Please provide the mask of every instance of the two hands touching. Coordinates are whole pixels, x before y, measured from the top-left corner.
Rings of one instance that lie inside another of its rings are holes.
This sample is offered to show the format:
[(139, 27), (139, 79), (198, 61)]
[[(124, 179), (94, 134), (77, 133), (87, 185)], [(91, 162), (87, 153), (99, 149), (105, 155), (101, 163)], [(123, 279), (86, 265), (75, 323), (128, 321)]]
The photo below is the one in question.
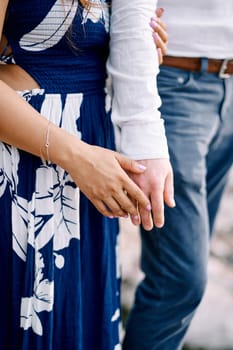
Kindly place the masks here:
[[(171, 166), (168, 159), (159, 159), (143, 160), (139, 161), (131, 160), (116, 152), (99, 147), (89, 145), (65, 133), (65, 131), (53, 126), (53, 130), (54, 144), (63, 142), (58, 149), (63, 149), (68, 148), (68, 154), (65, 156), (57, 152), (57, 147), (51, 150), (52, 159), (58, 164), (68, 171), (75, 182), (80, 189), (102, 214), (109, 217), (126, 217), (130, 216), (132, 222), (136, 225), (142, 224), (146, 230), (152, 229), (154, 225), (158, 227), (162, 227), (164, 223), (164, 203), (171, 207), (175, 206), (173, 190), (173, 176)], [(153, 31), (154, 40), (158, 53), (159, 63), (162, 63), (163, 56), (166, 52), (167, 35), (166, 28), (161, 19), (162, 12), (159, 8), (156, 12), (156, 16), (151, 19), (150, 24)], [(27, 103), (22, 102), (18, 96), (16, 102), (24, 104), (25, 115), (28, 115), (28, 124), (32, 120), (31, 115), (33, 112)], [(10, 101), (16, 95), (2, 82), (2, 95), (8, 91)], [(24, 145), (21, 149), (37, 154), (36, 150), (32, 151), (30, 145)], [(11, 139), (12, 135), (8, 138), (2, 134), (2, 140), (14, 145), (14, 143)], [(42, 129), (41, 125), (46, 122), (38, 119), (38, 130)], [(12, 104), (5, 99), (5, 102), (8, 107)], [(22, 140), (29, 139), (23, 134)], [(19, 147), (18, 142), (14, 146)], [(35, 144), (34, 139), (31, 144)], [(13, 111), (9, 114), (14, 115)], [(32, 127), (34, 131), (34, 125)]]
[[(134, 174), (130, 176), (134, 181), (143, 191), (150, 200), (151, 206), (151, 211), (149, 212), (145, 210), (142, 206), (138, 205), (138, 209), (140, 220), (145, 230), (151, 230), (154, 225), (160, 229), (164, 224), (164, 203), (170, 207), (175, 207), (174, 193), (173, 174), (171, 165), (169, 159), (150, 159), (139, 161), (139, 163), (145, 166), (146, 170), (140, 174)], [(164, 10), (161, 7), (155, 10), (155, 16), (151, 18), (150, 25), (153, 31), (152, 35), (157, 49), (159, 64), (162, 64), (164, 55), (166, 54), (168, 37), (166, 27), (161, 18)], [(131, 221), (135, 224), (137, 224), (132, 216)]]
[[(149, 159), (147, 160), (139, 160), (138, 163), (145, 166), (145, 170), (140, 173), (133, 173), (129, 174), (130, 178), (134, 181), (147, 197), (150, 201), (151, 210), (146, 210), (138, 201), (137, 204), (138, 214), (136, 217), (131, 215), (131, 222), (136, 225), (141, 223), (146, 230), (151, 230), (155, 226), (161, 228), (164, 224), (164, 203), (170, 207), (175, 207), (174, 193), (173, 174), (171, 165), (169, 159)], [(168, 37), (166, 27), (161, 18), (164, 10), (161, 7), (155, 10), (155, 16), (151, 18), (150, 25), (153, 31), (152, 35), (157, 49), (159, 64), (162, 64), (164, 55), (166, 54)], [(135, 220), (136, 218), (140, 220)]]
[[(87, 150), (88, 156), (85, 153), (85, 162), (89, 159), (90, 164), (88, 165), (86, 174), (76, 176), (76, 181), (80, 188), (102, 214), (109, 217), (126, 217), (130, 216), (132, 223), (136, 225), (142, 224), (146, 230), (152, 229), (154, 225), (158, 227), (162, 227), (164, 223), (164, 203), (170, 207), (175, 207), (173, 184), (173, 175), (171, 166), (168, 159), (153, 159), (134, 161), (123, 156), (118, 153), (93, 146)], [(164, 9), (157, 9), (155, 13), (155, 17), (151, 18), (150, 25), (153, 31), (152, 35), (157, 49), (159, 63), (161, 64), (166, 53), (167, 37), (166, 27), (161, 18)], [(86, 176), (89, 176), (90, 181), (86, 182)], [(88, 174), (93, 174), (93, 182), (92, 180)], [(105, 160), (103, 165), (103, 159)]]
[(70, 174), (73, 179), (80, 189), (102, 214), (111, 218), (116, 217), (130, 217), (133, 224), (138, 225), (141, 223), (146, 230), (152, 229), (154, 225), (158, 227), (162, 227), (164, 223), (164, 202), (171, 207), (175, 206), (173, 190), (173, 178), (171, 166), (168, 159), (158, 159), (135, 161), (128, 158), (116, 152), (100, 147), (94, 146), (81, 142), (78, 147), (79, 153), (74, 160), (62, 165)]
[[(151, 230), (153, 226), (160, 227), (164, 226), (164, 203), (170, 207), (175, 207), (173, 183), (173, 174), (169, 159), (153, 159), (134, 161), (123, 156), (118, 153), (96, 147), (91, 150), (95, 156), (95, 163), (98, 159), (102, 166), (98, 168), (98, 163), (94, 164), (95, 170), (93, 173), (94, 179), (87, 184), (85, 176), (80, 187), (80, 179), (78, 179), (79, 186), (86, 195), (103, 215), (110, 217), (126, 217), (130, 216), (132, 223), (136, 225), (142, 224), (146, 230)], [(166, 53), (167, 37), (166, 27), (161, 18), (164, 10), (160, 8), (155, 11), (155, 16), (150, 19), (150, 25), (153, 31), (153, 38), (158, 54), (158, 59), (160, 65), (163, 61), (163, 57)], [(94, 159), (91, 154), (85, 159)], [(104, 166), (102, 160), (105, 159)], [(99, 182), (99, 186), (95, 185)]]
[[(161, 228), (164, 224), (164, 203), (170, 207), (174, 207), (175, 205), (174, 195), (173, 176), (171, 165), (168, 159), (150, 159), (146, 160), (138, 160), (139, 163), (145, 166), (145, 171), (140, 174), (131, 174), (129, 175), (144, 193), (150, 201), (151, 207), (151, 211), (148, 211), (138, 203), (138, 217), (140, 218), (140, 222), (146, 230), (151, 230), (155, 226)], [(166, 54), (168, 37), (166, 27), (161, 18), (164, 10), (161, 7), (155, 10), (155, 16), (151, 18), (150, 23), (149, 23), (153, 31), (152, 35), (157, 49), (159, 64), (162, 64), (164, 55)], [(134, 224), (138, 224), (132, 216), (131, 215), (131, 220)]]
[[(154, 225), (160, 229), (164, 224), (164, 203), (171, 208), (175, 206), (174, 194), (173, 181), (173, 174), (172, 169), (170, 163), (168, 159), (151, 159), (147, 160), (142, 160), (138, 163), (145, 165), (146, 169), (143, 173), (130, 175), (130, 176), (139, 187), (144, 193), (150, 201), (151, 205), (151, 211), (146, 211), (145, 208), (138, 203), (138, 209), (140, 220), (140, 222), (143, 226), (145, 230), (151, 230)], [(131, 220), (134, 224), (138, 224), (132, 216), (131, 215)]]

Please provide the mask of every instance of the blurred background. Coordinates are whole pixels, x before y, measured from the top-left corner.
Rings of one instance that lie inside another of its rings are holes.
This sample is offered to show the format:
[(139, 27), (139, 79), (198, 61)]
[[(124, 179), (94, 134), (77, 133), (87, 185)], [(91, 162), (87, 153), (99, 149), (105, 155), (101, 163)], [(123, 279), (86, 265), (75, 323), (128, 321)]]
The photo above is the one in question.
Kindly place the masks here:
[[(205, 295), (194, 318), (191, 326), (186, 337), (184, 350), (233, 350), (233, 168), (230, 174), (228, 185), (223, 197), (217, 219), (215, 231), (215, 235), (211, 243), (211, 248), (209, 262), (209, 279)], [(122, 274), (122, 305), (123, 325), (127, 317), (128, 311), (133, 303), (134, 293), (136, 286), (143, 276), (139, 266), (140, 252), (140, 238), (138, 228), (131, 224), (130, 219), (123, 219), (120, 221), (121, 229), (121, 233), (120, 237), (121, 241)]]

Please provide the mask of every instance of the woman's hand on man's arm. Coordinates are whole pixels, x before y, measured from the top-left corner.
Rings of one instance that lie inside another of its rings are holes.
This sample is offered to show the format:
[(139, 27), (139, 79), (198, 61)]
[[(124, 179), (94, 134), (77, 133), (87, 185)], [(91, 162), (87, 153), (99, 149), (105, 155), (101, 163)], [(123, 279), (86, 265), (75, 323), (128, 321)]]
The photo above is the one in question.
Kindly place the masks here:
[(168, 36), (166, 25), (163, 21), (162, 19), (162, 15), (164, 11), (162, 8), (158, 8), (155, 12), (155, 16), (151, 18), (150, 23), (151, 28), (153, 29), (153, 33), (152, 35), (157, 49), (158, 55), (159, 64), (162, 64), (163, 60), (163, 56), (166, 55), (167, 48)]

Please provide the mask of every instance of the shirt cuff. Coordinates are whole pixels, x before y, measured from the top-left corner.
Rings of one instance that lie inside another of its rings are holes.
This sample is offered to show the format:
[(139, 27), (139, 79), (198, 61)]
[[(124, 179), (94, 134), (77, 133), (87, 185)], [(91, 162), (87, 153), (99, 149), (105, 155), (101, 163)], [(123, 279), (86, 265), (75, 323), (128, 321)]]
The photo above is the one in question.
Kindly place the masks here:
[(135, 160), (152, 159), (165, 158), (169, 159), (169, 155), (166, 136), (165, 133), (163, 118), (158, 121), (141, 123), (137, 124), (133, 123), (126, 124), (121, 128), (116, 128), (116, 140), (118, 151), (130, 158)]

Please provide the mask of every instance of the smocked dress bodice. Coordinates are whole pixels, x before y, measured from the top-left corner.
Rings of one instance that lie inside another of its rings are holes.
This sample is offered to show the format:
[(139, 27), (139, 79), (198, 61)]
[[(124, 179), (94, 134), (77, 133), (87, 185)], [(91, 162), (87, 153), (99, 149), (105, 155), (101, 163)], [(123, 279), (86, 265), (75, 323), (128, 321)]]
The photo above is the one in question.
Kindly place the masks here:
[(110, 6), (104, 1), (95, 0), (93, 7), (89, 10), (85, 9), (78, 1), (49, 0), (45, 1), (37, 0), (33, 1), (25, 0), (11, 0), (9, 3), (9, 15), (6, 27), (5, 32), (13, 51), (15, 62), (23, 68), (37, 81), (39, 85), (60, 93), (62, 88), (65, 92), (77, 92), (85, 90), (89, 90), (104, 86), (106, 77), (105, 72), (105, 66), (108, 53), (109, 33), (109, 12)]

